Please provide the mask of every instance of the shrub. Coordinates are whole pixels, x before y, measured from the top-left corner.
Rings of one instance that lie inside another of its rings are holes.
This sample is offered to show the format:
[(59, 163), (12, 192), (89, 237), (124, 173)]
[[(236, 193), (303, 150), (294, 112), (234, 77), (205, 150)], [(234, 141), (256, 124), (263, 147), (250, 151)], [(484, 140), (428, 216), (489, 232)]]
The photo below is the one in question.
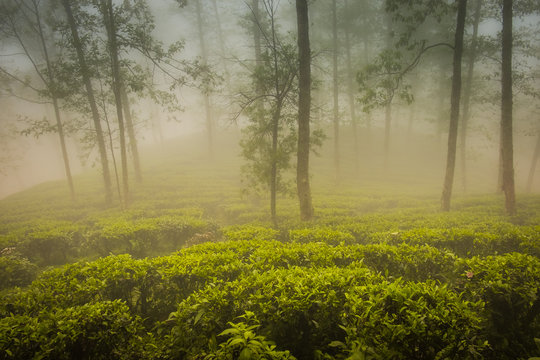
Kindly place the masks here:
[(131, 316), (127, 306), (119, 301), (91, 304), (63, 309), (59, 309), (53, 312), (44, 311), (38, 316), (19, 315), (6, 317), (0, 320), (0, 351), (2, 359), (49, 359), (53, 360), (72, 359), (130, 359), (140, 356), (144, 351), (142, 339), (140, 335), (142, 330), (140, 319)]
[(342, 317), (342, 327), (346, 334), (345, 341), (333, 341), (331, 345), (342, 352), (336, 358), (399, 359), (442, 359), (451, 358), (468, 359), (481, 358), (488, 344), (481, 340), (481, 319), (478, 314), (482, 307), (482, 302), (472, 303), (464, 300), (445, 286), (440, 286), (433, 282), (427, 283), (405, 283), (397, 281), (393, 283), (372, 284), (350, 288)]
[(540, 332), (540, 260), (533, 256), (516, 253), (512, 253), (498, 256), (476, 257), (461, 261), (456, 268), (459, 278), (456, 285), (459, 291), (463, 291), (465, 296), (473, 301), (482, 300), (486, 303), (484, 315), (487, 337), (493, 349), (492, 356), (500, 358), (513, 359), (533, 356), (536, 349), (533, 337)]
[(260, 226), (248, 225), (243, 226), (233, 226), (225, 228), (223, 230), (224, 239), (229, 240), (275, 240), (279, 238), (279, 231), (274, 229)]
[(37, 266), (26, 259), (15, 254), (3, 255), (0, 258), (0, 290), (16, 286), (25, 286), (33, 281), (37, 274)]
[(300, 359), (311, 359), (318, 348), (323, 348), (341, 332), (335, 325), (346, 300), (346, 292), (349, 287), (382, 280), (364, 267), (356, 265), (343, 269), (333, 267), (327, 268), (305, 268), (293, 267), (286, 269), (276, 269), (263, 272), (256, 271), (235, 281), (223, 283), (214, 283), (195, 293), (178, 305), (177, 311), (171, 314), (170, 321), (162, 325), (161, 331), (167, 331), (164, 348), (168, 349), (167, 358), (176, 358), (186, 354), (195, 354), (206, 347), (209, 339), (225, 330), (230, 322), (247, 311), (252, 311), (260, 322), (260, 334), (274, 341), (282, 348), (289, 349), (294, 356)]
[(355, 242), (355, 238), (350, 233), (332, 229), (333, 228), (306, 228), (308, 229), (294, 230), (289, 230), (289, 237), (290, 241), (295, 242), (303, 243), (316, 242), (323, 242), (330, 245), (351, 244)]

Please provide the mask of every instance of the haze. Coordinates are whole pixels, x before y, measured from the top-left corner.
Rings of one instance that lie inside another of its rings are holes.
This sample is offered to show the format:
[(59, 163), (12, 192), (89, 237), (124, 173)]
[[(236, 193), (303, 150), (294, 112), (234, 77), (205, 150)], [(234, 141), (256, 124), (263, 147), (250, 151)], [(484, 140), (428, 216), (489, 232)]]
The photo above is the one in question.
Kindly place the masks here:
[[(391, 184), (397, 192), (420, 184), (430, 194), (441, 192), (446, 164), (452, 69), (452, 49), (442, 46), (424, 53), (416, 66), (402, 77), (391, 105), (391, 121), (387, 117), (387, 108), (380, 99), (366, 98), (366, 90), (357, 82), (357, 76), (378, 61), (381, 53), (388, 49), (401, 52), (401, 69), (409, 64), (418, 52), (418, 47), (407, 47), (397, 43), (407, 30), (403, 23), (382, 10), (382, 3), (370, 1), (338, 3), (336, 36), (332, 26), (332, 2), (319, 0), (310, 3), (310, 22), (313, 82), (311, 116), (312, 129), (324, 133), (324, 141), (311, 162), (312, 179), (355, 184), (360, 188), (382, 182)], [(251, 160), (243, 158), (240, 142), (253, 134), (242, 130), (252, 124), (245, 100), (256, 95), (252, 73), (257, 65), (253, 35), (253, 4), (246, 1), (201, 1), (199, 10), (191, 0), (183, 7), (172, 1), (147, 1), (155, 24), (150, 36), (165, 50), (179, 40), (185, 45), (169, 59), (150, 59), (127, 45), (119, 52), (132, 71), (138, 67), (150, 71), (142, 81), (152, 90), (128, 92), (140, 152), (143, 177), (148, 165), (156, 161), (150, 153), (163, 158), (163, 149), (175, 148), (171, 144), (189, 142), (194, 147), (181, 154), (185, 157), (201, 154), (196, 161), (208, 162), (209, 169), (220, 161), (231, 161), (230, 171), (240, 178), (250, 178), (241, 168)], [(2, 141), (0, 196), (4, 197), (44, 181), (65, 179), (66, 174), (56, 127), (49, 132), (35, 126), (42, 119), (55, 127), (55, 112), (33, 65), (44, 71), (43, 49), (23, 18), (14, 14), (14, 26), (4, 17), (0, 64), (2, 71), (1, 121)], [(500, 21), (485, 5), (478, 19), (479, 31), (471, 85), (466, 84), (474, 29), (474, 10), (471, 5), (465, 31), (465, 53), (462, 66), (464, 87), (470, 86), (468, 98), (470, 105), (466, 128), (466, 151), (461, 153), (462, 132), (459, 141), (454, 187), (455, 193), (496, 192), (498, 188), (500, 123)], [(514, 31), (519, 37), (514, 46), (514, 161), (516, 188), (520, 193), (540, 191), (536, 162), (540, 113), (538, 103), (539, 41), (537, 16), (532, 13), (516, 16)], [(93, 128), (89, 107), (81, 103), (85, 91), (80, 83), (78, 99), (58, 98), (66, 133), (67, 152), (72, 173), (100, 172), (98, 145), (91, 139)], [(61, 5), (40, 1), (38, 7), (43, 13), (47, 47), (52, 61), (64, 70), (76, 62), (62, 37), (69, 32), (53, 31), (52, 25), (66, 20)], [(269, 32), (269, 9), (273, 7), (279, 46), (296, 43), (296, 22), (294, 5), (291, 1), (269, 2), (260, 5), (261, 28)], [(440, 22), (430, 19), (410, 33), (409, 44), (453, 42), (455, 12), (448, 11)], [(104, 117), (108, 118), (118, 168), (121, 156), (112, 92), (104, 88), (105, 107), (100, 108), (102, 125), (106, 129)], [(96, 92), (100, 86), (109, 86), (106, 73), (92, 79)], [(375, 88), (383, 70), (371, 74), (368, 86)], [(152, 98), (157, 90), (172, 98)], [(209, 73), (195, 69), (195, 63), (208, 67)], [(292, 167), (283, 170), (284, 176), (292, 177)], [(212, 76), (207, 85), (200, 81), (205, 75)], [(17, 1), (2, 1), (4, 7), (12, 6)], [(20, 39), (13, 36), (13, 26), (19, 31)], [(96, 39), (101, 42), (106, 35), (96, 33)], [(269, 52), (263, 38), (262, 51)], [(110, 156), (111, 145), (107, 138), (106, 145)], [(460, 126), (464, 125), (462, 104)], [(90, 5), (84, 11), (95, 12)], [(225, 152), (219, 147), (228, 144)]]

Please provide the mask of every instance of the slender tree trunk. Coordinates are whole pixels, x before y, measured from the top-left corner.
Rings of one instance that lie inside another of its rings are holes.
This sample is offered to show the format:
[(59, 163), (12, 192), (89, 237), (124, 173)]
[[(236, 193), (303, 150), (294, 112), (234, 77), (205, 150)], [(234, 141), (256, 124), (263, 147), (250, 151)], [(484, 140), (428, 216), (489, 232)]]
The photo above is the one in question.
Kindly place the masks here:
[(81, 72), (92, 114), (96, 135), (102, 168), (102, 173), (104, 181), (105, 193), (105, 200), (107, 204), (112, 204), (112, 187), (105, 143), (98, 110), (91, 81), (89, 69), (87, 65), (82, 43), (79, 37), (78, 30), (71, 8), (71, 4), (69, 0), (62, 0), (63, 6), (66, 12), (68, 23), (70, 27), (74, 47), (76, 51)]
[(527, 192), (531, 192), (532, 191), (534, 175), (536, 171), (536, 166), (540, 157), (540, 131), (537, 137), (537, 139), (535, 148), (532, 160), (531, 165), (528, 176), (527, 187)]
[[(260, 25), (261, 27), (260, 19), (259, 0), (252, 0), (253, 24), (253, 33), (254, 47), (256, 66), (260, 65), (261, 61), (261, 34)], [(260, 88), (257, 93), (260, 94)]]
[(138, 148), (138, 144), (135, 132), (128, 96), (126, 91), (125, 86), (121, 85), (121, 98), (125, 116), (126, 123), (126, 127), (129, 140), (129, 144), (133, 160), (134, 170), (135, 174), (135, 178), (138, 183), (142, 183), (142, 175), (140, 163), (140, 158)]
[(119, 64), (116, 26), (112, 4), (112, 0), (102, 0), (103, 14), (107, 32), (109, 45), (109, 50), (111, 58), (112, 86), (115, 100), (119, 133), (121, 159), (123, 192), (124, 198), (124, 206), (127, 207), (130, 201), (128, 172), (127, 153), (127, 149), (125, 135), (125, 127), (122, 100), (121, 91), (122, 84)]
[(441, 209), (444, 211), (450, 211), (450, 206), (454, 176), (458, 127), (460, 105), (461, 87), (461, 70), (463, 47), (463, 41), (466, 13), (467, 0), (458, 0), (458, 8), (454, 48), (453, 65), (452, 90), (451, 95), (450, 123), (448, 139), (448, 147), (446, 169), (442, 198)]
[[(122, 191), (120, 187), (120, 183), (119, 174), (116, 158), (114, 150), (114, 145), (113, 141), (112, 132), (109, 120), (106, 111), (104, 114), (104, 119), (107, 126), (110, 151), (114, 172), (116, 183), (116, 187), (117, 193), (121, 203), (123, 202), (122, 197)], [(103, 109), (107, 108), (106, 107), (105, 101), (102, 103)]]
[[(262, 65), (261, 31), (260, 27), (261, 23), (259, 5), (259, 0), (252, 0), (252, 7), (251, 9), (253, 17), (253, 38), (254, 44), (255, 66), (258, 67)], [(261, 96), (263, 92), (262, 85), (259, 80), (255, 84), (255, 93), (257, 97)], [(261, 117), (263, 112), (264, 106), (264, 102), (261, 97), (257, 102), (258, 112)]]
[(447, 87), (446, 76), (446, 63), (440, 63), (439, 68), (439, 84), (438, 97), (436, 127), (436, 133), (439, 144), (443, 143), (442, 142), (443, 129), (447, 126), (448, 122), (447, 111), (444, 110), (447, 97), (447, 93), (446, 91)]
[(334, 157), (335, 177), (335, 181), (339, 183), (340, 175), (340, 135), (339, 112), (339, 92), (338, 81), (339, 83), (338, 74), (338, 45), (337, 22), (337, 9), (336, 0), (332, 0), (332, 33), (333, 41), (332, 62), (333, 74), (332, 72), (333, 80), (333, 117), (334, 139)]
[(281, 111), (283, 100), (280, 95), (280, 87), (277, 50), (278, 52), (278, 44), (276, 38), (276, 34), (274, 14), (272, 12), (271, 21), (271, 27), (273, 56), (274, 86), (275, 93), (277, 96), (274, 112), (272, 118), (272, 142), (270, 190), (271, 190), (271, 215), (272, 221), (275, 226), (277, 225), (276, 204), (278, 171), (277, 164), (278, 141), (279, 121), (280, 121)]
[[(394, 95), (393, 90), (387, 89), (386, 94), (387, 97), (385, 107), (385, 127), (383, 156), (384, 156), (383, 164), (385, 172), (388, 168), (388, 164), (390, 149), (390, 142), (392, 119), (392, 103)], [(392, 31), (393, 27), (392, 20), (390, 14), (386, 14), (386, 21), (387, 25), (386, 34), (386, 45), (387, 49), (393, 49), (392, 35)]]
[(277, 197), (277, 176), (278, 178), (277, 160), (278, 140), (279, 122), (281, 115), (282, 101), (279, 99), (276, 105), (275, 113), (273, 114), (272, 121), (272, 145), (271, 180), (270, 186), (271, 194), (271, 216), (273, 224), (277, 225), (276, 199)]
[[(369, 53), (370, 50), (369, 45), (369, 36), (367, 31), (366, 29), (363, 39), (363, 56), (364, 66), (368, 65), (370, 60)], [(368, 147), (371, 148), (372, 136), (371, 130), (372, 120), (372, 116), (371, 112), (367, 112), (369, 113), (364, 113), (366, 120), (366, 128)]]
[(516, 209), (513, 157), (513, 103), (512, 80), (512, 53), (513, 39), (512, 41), (513, 4), (513, 0), (503, 0), (503, 4), (502, 49), (502, 59), (501, 76), (502, 74), (501, 89), (501, 136), (502, 142), (501, 146), (502, 166), (503, 190), (505, 194), (505, 207), (508, 215), (515, 215)]
[(298, 122), (298, 138), (297, 161), (297, 189), (299, 200), (301, 219), (305, 221), (313, 218), (313, 211), (309, 175), (310, 135), (311, 75), (311, 58), (309, 36), (309, 30), (308, 7), (307, 0), (296, 0), (296, 4), (298, 35), (299, 61), (299, 89)]
[(70, 165), (69, 158), (66, 145), (65, 136), (63, 125), (60, 114), (60, 113), (57, 97), (53, 97), (53, 105), (56, 119), (57, 129), (59, 137), (63, 159), (64, 167), (67, 180), (70, 191), (71, 199), (74, 201), (76, 197), (75, 192), (73, 180)]
[(462, 182), (463, 190), (467, 191), (466, 141), (467, 131), (470, 114), (470, 103), (472, 83), (477, 50), (477, 44), (478, 30), (480, 19), (480, 13), (482, 4), (482, 0), (476, 0), (475, 5), (473, 24), (473, 30), (467, 67), (467, 71), (463, 96), (463, 108), (462, 121), (460, 131), (460, 136), (461, 144), (460, 148), (461, 168)]
[(53, 106), (54, 110), (57, 127), (63, 159), (65, 172), (72, 200), (75, 200), (75, 192), (68, 154), (66, 145), (65, 136), (62, 120), (61, 119), (60, 110), (57, 97), (55, 93), (54, 78), (54, 71), (51, 65), (48, 49), (46, 44), (38, 5), (36, 1), (32, 1), (32, 3), (36, 17), (37, 29), (42, 47), (45, 61), (46, 62), (48, 77), (48, 85), (52, 95)]
[(384, 168), (385, 172), (388, 168), (388, 165), (390, 149), (391, 124), (392, 120), (392, 100), (390, 99), (387, 103), (385, 107), (385, 126), (384, 149)]
[[(213, 160), (213, 137), (214, 127), (211, 108), (210, 93), (210, 89), (203, 89), (204, 104), (205, 110), (206, 124), (208, 144), (208, 148), (209, 158)], [(201, 0), (195, 0), (196, 10), (199, 41), (201, 49), (201, 56), (203, 65), (207, 65), (208, 58), (205, 38), (204, 35), (204, 31), (202, 15)]]
[[(354, 84), (355, 75), (352, 66), (351, 48), (350, 35), (350, 29), (348, 25), (345, 28), (345, 44), (346, 56), (347, 78), (347, 91), (349, 108), (353, 134), (353, 143), (355, 175), (359, 173), (359, 147), (357, 119), (355, 102), (354, 95), (355, 91)], [(348, 11), (348, 3), (349, 2), (345, 1), (345, 6)]]

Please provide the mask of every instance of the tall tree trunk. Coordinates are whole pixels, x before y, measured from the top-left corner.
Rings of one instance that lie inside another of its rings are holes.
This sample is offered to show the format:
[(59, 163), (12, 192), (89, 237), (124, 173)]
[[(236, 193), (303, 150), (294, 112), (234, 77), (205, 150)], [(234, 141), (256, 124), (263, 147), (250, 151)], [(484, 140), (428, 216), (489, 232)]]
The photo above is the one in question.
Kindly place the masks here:
[(82, 43), (79, 37), (78, 30), (72, 11), (70, 0), (62, 0), (62, 3), (67, 16), (68, 23), (71, 31), (73, 43), (76, 51), (80, 69), (92, 114), (96, 135), (102, 168), (102, 173), (104, 182), (105, 194), (105, 201), (108, 205), (112, 203), (112, 186), (108, 162), (105, 143), (98, 110), (91, 81), (89, 69), (87, 65)]
[(312, 219), (313, 213), (309, 175), (310, 135), (310, 117), (311, 95), (311, 60), (309, 36), (309, 28), (308, 7), (307, 0), (296, 0), (296, 4), (298, 35), (299, 61), (299, 94), (298, 117), (298, 138), (297, 161), (297, 191), (299, 199), (300, 213), (301, 219), (305, 221)]
[(514, 181), (513, 152), (513, 104), (512, 81), (512, 49), (513, 43), (512, 34), (513, 0), (503, 0), (503, 13), (502, 39), (501, 94), (501, 140), (502, 170), (503, 190), (505, 194), (505, 207), (508, 215), (514, 215), (516, 211), (515, 186)]
[[(119, 173), (116, 158), (114, 149), (114, 145), (110, 123), (108, 117), (106, 110), (104, 113), (104, 119), (107, 126), (107, 131), (108, 137), (111, 156), (114, 172), (116, 183), (116, 188), (118, 197), (122, 202), (122, 191), (120, 187)], [(103, 98), (102, 103), (103, 109), (106, 109), (106, 104)]]
[(472, 82), (477, 52), (477, 44), (478, 30), (480, 19), (480, 13), (482, 4), (482, 0), (476, 0), (475, 4), (473, 24), (473, 31), (469, 53), (463, 98), (463, 111), (460, 132), (460, 151), (461, 167), (462, 185), (465, 192), (467, 189), (466, 142), (467, 130), (470, 114), (470, 103)]
[(442, 142), (442, 138), (444, 127), (448, 126), (448, 122), (447, 111), (444, 110), (447, 97), (447, 93), (446, 91), (447, 87), (446, 76), (446, 62), (442, 63), (442, 61), (439, 65), (439, 74), (440, 76), (438, 80), (439, 81), (438, 100), (437, 108), (436, 131), (437, 139), (439, 144), (443, 143)]
[(57, 127), (61, 148), (62, 153), (65, 172), (69, 187), (70, 191), (71, 199), (74, 201), (76, 197), (72, 175), (70, 165), (68, 153), (66, 145), (65, 136), (62, 120), (61, 119), (59, 106), (57, 98), (53, 95), (53, 104), (55, 115)]
[(454, 176), (458, 127), (460, 105), (461, 87), (461, 71), (463, 47), (463, 41), (466, 13), (467, 0), (458, 0), (458, 8), (454, 48), (453, 63), (453, 70), (451, 98), (450, 121), (448, 140), (448, 147), (446, 168), (446, 172), (443, 189), (441, 209), (444, 211), (450, 211), (450, 206)]
[[(347, 91), (349, 108), (353, 134), (353, 142), (354, 160), (355, 174), (358, 174), (359, 168), (359, 147), (357, 119), (355, 102), (354, 95), (355, 91), (354, 84), (355, 75), (352, 66), (351, 46), (350, 37), (350, 30), (348, 22), (345, 28), (345, 44), (346, 56), (347, 78)], [(348, 11), (348, 3), (349, 2), (345, 1), (345, 6)]]
[(121, 87), (121, 98), (125, 116), (126, 123), (126, 127), (129, 140), (129, 144), (133, 160), (134, 170), (135, 174), (135, 178), (138, 183), (142, 183), (142, 175), (140, 163), (140, 158), (138, 148), (138, 144), (136, 136), (128, 97), (127, 92), (123, 84)]
[(281, 99), (278, 99), (275, 111), (272, 118), (272, 151), (270, 188), (271, 192), (271, 216), (273, 224), (277, 226), (277, 213), (276, 209), (277, 187), (278, 172), (277, 165), (278, 136), (279, 127), (279, 123), (281, 115), (282, 103)]
[(392, 120), (392, 99), (390, 99), (387, 103), (385, 107), (385, 125), (384, 148), (384, 168), (385, 172), (388, 168), (388, 165), (390, 149), (391, 124)]
[(339, 183), (340, 175), (340, 135), (339, 112), (339, 89), (338, 85), (339, 81), (338, 76), (338, 45), (337, 22), (337, 9), (336, 0), (332, 0), (332, 35), (333, 41), (332, 62), (333, 74), (332, 72), (333, 80), (333, 117), (334, 139), (334, 157), (335, 177), (335, 181)]
[(112, 86), (115, 100), (119, 133), (121, 159), (123, 192), (124, 198), (124, 206), (128, 206), (130, 201), (128, 172), (127, 155), (127, 149), (125, 135), (125, 127), (121, 91), (122, 84), (119, 64), (116, 26), (112, 3), (112, 0), (102, 0), (103, 14), (107, 32), (108, 40), (108, 45), (111, 58)]
[[(213, 135), (214, 127), (211, 108), (210, 95), (210, 89), (206, 87), (203, 91), (204, 102), (206, 122), (207, 135), (209, 159), (213, 159)], [(205, 38), (204, 35), (204, 31), (202, 15), (201, 0), (195, 0), (198, 32), (200, 46), (201, 48), (201, 56), (203, 65), (207, 65), (208, 58)]]
[(537, 138), (537, 139), (535, 148), (532, 160), (531, 165), (528, 176), (527, 186), (526, 188), (527, 192), (531, 192), (532, 190), (534, 175), (536, 171), (536, 166), (540, 157), (540, 131), (537, 137)]
[(278, 63), (278, 45), (276, 37), (276, 32), (274, 19), (274, 15), (272, 12), (271, 21), (271, 25), (273, 64), (275, 93), (277, 96), (274, 112), (272, 118), (272, 137), (271, 170), (270, 186), (271, 194), (271, 216), (273, 224), (277, 226), (276, 205), (278, 171), (277, 164), (278, 142), (279, 123), (281, 115), (281, 111), (283, 100), (280, 95), (280, 87)]
[(54, 75), (54, 71), (51, 64), (49, 54), (44, 35), (38, 4), (36, 1), (31, 1), (34, 8), (34, 13), (36, 17), (37, 29), (42, 47), (47, 69), (48, 79), (47, 83), (52, 95), (53, 106), (60, 143), (63, 158), (64, 168), (72, 200), (75, 200), (75, 192), (68, 154), (66, 145), (65, 136), (62, 120), (61, 119), (60, 110), (56, 93)]

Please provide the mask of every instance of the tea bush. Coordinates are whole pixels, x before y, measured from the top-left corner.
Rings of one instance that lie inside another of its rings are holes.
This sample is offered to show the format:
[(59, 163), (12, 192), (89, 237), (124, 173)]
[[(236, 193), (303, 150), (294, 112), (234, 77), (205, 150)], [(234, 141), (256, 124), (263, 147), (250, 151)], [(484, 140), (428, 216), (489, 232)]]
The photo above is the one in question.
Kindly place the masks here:
[(141, 337), (143, 333), (140, 319), (131, 315), (126, 305), (119, 301), (112, 302), (101, 302), (51, 311), (42, 311), (38, 316), (20, 315), (12, 315), (0, 319), (0, 359), (49, 359), (53, 360), (72, 359), (132, 359), (140, 356), (144, 351), (144, 344)]

